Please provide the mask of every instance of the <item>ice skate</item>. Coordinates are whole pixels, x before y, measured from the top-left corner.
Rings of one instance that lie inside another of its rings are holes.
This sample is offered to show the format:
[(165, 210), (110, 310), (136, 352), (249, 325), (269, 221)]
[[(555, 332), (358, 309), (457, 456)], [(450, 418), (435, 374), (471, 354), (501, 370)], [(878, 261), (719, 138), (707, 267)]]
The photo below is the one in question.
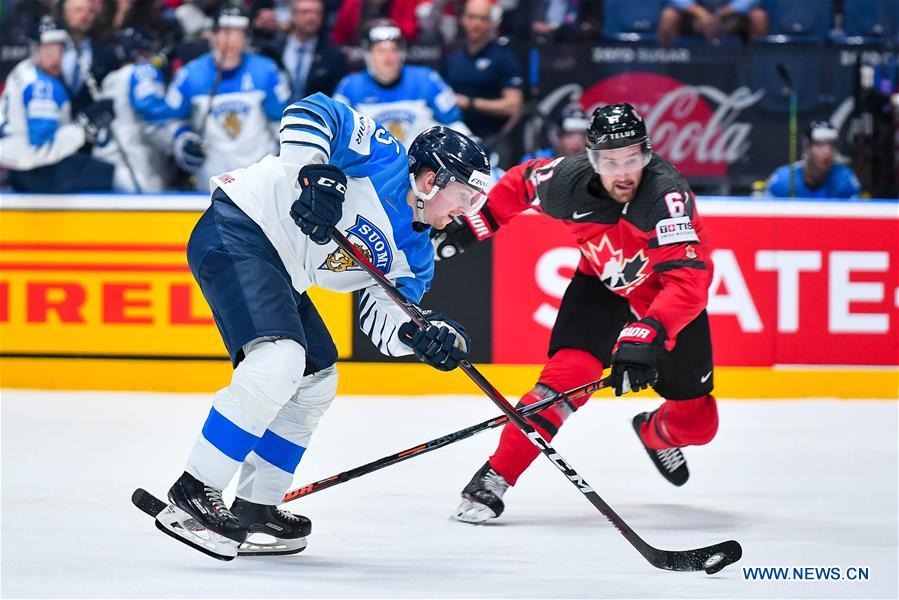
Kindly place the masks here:
[(156, 527), (165, 533), (219, 560), (232, 560), (237, 556), (238, 546), (246, 540), (247, 532), (225, 505), (220, 491), (207, 485), (185, 472), (175, 483), (168, 493), (169, 505), (156, 516)]
[(481, 524), (488, 520), (499, 517), (505, 508), (501, 498), (510, 486), (502, 476), (493, 469), (488, 461), (474, 476), (462, 492), (462, 501), (452, 515), (453, 519), (463, 522), (474, 524)]
[(635, 415), (631, 423), (640, 441), (658, 470), (668, 481), (677, 486), (682, 486), (689, 479), (689, 473), (685, 457), (680, 449), (676, 447), (659, 450), (651, 449), (644, 443), (640, 434), (641, 424), (649, 421), (653, 413), (645, 412)]
[(288, 555), (301, 552), (306, 546), (306, 538), (311, 532), (311, 522), (308, 518), (282, 510), (276, 506), (259, 504), (237, 497), (231, 507), (231, 512), (248, 532), (247, 538), (239, 547), (238, 556)]

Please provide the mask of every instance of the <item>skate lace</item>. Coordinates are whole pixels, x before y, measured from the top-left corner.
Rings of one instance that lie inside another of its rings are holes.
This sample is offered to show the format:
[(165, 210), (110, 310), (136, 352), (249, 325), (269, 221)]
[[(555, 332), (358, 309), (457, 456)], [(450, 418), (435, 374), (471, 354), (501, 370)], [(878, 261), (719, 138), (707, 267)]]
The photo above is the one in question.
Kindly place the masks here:
[(214, 510), (220, 513), (230, 514), (230, 512), (227, 508), (222, 497), (222, 492), (214, 488), (208, 487), (204, 487), (204, 491), (205, 495), (211, 504)]
[(283, 519), (290, 522), (294, 523), (298, 523), (302, 520), (297, 516), (290, 512), (277, 508), (276, 507), (275, 511), (278, 516)]
[(678, 448), (669, 448), (663, 450), (657, 451), (657, 455), (662, 464), (668, 472), (673, 472), (686, 462), (684, 456)]
[(509, 486), (505, 478), (491, 468), (482, 476), (482, 484), (484, 488), (497, 496), (501, 498)]

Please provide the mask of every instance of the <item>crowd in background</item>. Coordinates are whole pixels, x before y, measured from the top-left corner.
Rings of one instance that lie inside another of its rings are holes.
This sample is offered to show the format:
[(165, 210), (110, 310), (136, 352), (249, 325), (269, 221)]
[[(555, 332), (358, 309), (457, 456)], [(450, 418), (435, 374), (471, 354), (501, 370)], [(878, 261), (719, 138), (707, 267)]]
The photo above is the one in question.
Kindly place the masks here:
[[(315, 93), (333, 94), (365, 113), (372, 103), (364, 82), (353, 82), (351, 73), (357, 70), (371, 77), (370, 84), (384, 99), (402, 77), (407, 46), (414, 44), (440, 47), (442, 69), (418, 74), (434, 86), (430, 116), (435, 120), (470, 133), (491, 149), (504, 167), (521, 160), (504, 145), (504, 136), (520, 115), (527, 95), (525, 69), (512, 47), (540, 40), (600, 40), (611, 0), (301, 0), (193, 0), (4, 0), (2, 66), (5, 91), (0, 124), (1, 164), (8, 169), (6, 184), (23, 191), (57, 192), (90, 190), (159, 191), (166, 189), (204, 189), (207, 177), (277, 151), (277, 128), (282, 110), (294, 101)], [(745, 41), (770, 33), (765, 0), (668, 0), (659, 3), (655, 34), (661, 46), (673, 44), (679, 36), (701, 36), (713, 43), (722, 35), (740, 36)], [(834, 169), (837, 143), (826, 124), (809, 125), (804, 136), (806, 149), (825, 148), (808, 158), (816, 167), (806, 169), (806, 189), (847, 196), (858, 196), (858, 180), (845, 173), (837, 187), (821, 187)], [(570, 105), (551, 117), (542, 155), (572, 153), (582, 148), (583, 133), (590, 118)], [(30, 109), (10, 89), (14, 82), (24, 95), (30, 80), (42, 81), (56, 101), (56, 113), (44, 106), (43, 121), (28, 121), (24, 133), (14, 119), (30, 116)], [(59, 60), (50, 60), (16, 84), (10, 74), (20, 60), (49, 60), (39, 50), (46, 44), (60, 45)], [(237, 109), (212, 103), (211, 97), (225, 98), (230, 93), (243, 93), (249, 104)], [(145, 149), (140, 169), (121, 156), (135, 143)], [(246, 70), (234, 82), (228, 78), (233, 70)], [(416, 132), (411, 131), (393, 131), (401, 138)], [(50, 135), (47, 120), (57, 120)], [(11, 142), (10, 133), (20, 134), (18, 142)], [(209, 115), (224, 131), (218, 134)], [(24, 107), (16, 117), (15, 101)], [(771, 184), (772, 194), (783, 186)], [(149, 164), (155, 173), (143, 173)]]

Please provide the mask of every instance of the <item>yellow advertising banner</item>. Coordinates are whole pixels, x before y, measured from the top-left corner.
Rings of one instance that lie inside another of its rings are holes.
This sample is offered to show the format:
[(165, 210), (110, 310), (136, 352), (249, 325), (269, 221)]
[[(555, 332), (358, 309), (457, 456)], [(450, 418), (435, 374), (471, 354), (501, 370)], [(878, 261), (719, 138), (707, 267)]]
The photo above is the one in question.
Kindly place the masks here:
[[(227, 356), (208, 307), (186, 264), (185, 248), (189, 234), (200, 214), (196, 212), (23, 211), (6, 209), (0, 212), (0, 352), (6, 356), (36, 356), (216, 358)], [(352, 355), (352, 296), (314, 289), (309, 293), (333, 335), (342, 359)]]

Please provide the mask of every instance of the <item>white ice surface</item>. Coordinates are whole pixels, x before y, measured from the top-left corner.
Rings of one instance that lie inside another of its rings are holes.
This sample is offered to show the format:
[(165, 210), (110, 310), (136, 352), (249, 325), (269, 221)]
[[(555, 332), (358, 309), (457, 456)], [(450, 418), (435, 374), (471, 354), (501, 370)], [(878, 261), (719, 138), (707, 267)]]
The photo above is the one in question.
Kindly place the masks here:
[[(886, 401), (722, 401), (720, 433), (710, 446), (687, 450), (692, 479), (680, 490), (668, 484), (655, 471), (630, 428), (630, 416), (656, 402), (595, 400), (573, 417), (554, 444), (598, 492), (651, 545), (680, 550), (737, 538), (744, 548), (744, 560), (718, 574), (663, 572), (651, 567), (542, 456), (507, 496), (507, 512), (494, 524), (476, 527), (449, 521), (460, 490), (496, 444), (496, 430), (291, 503), (288, 507), (311, 517), (315, 528), (306, 551), (296, 556), (215, 561), (163, 535), (128, 501), (133, 488), (143, 486), (161, 496), (181, 471), (187, 454), (209, 408), (210, 397), (197, 395), (2, 392), (2, 585), (2, 597), (246, 598), (453, 597), (787, 598), (798, 597), (897, 598), (897, 403)], [(499, 413), (485, 397), (371, 398), (341, 397), (325, 416), (295, 480), (297, 484), (315, 480), (466, 426)], [(862, 566), (870, 568), (868, 582), (744, 582), (740, 566)]]

